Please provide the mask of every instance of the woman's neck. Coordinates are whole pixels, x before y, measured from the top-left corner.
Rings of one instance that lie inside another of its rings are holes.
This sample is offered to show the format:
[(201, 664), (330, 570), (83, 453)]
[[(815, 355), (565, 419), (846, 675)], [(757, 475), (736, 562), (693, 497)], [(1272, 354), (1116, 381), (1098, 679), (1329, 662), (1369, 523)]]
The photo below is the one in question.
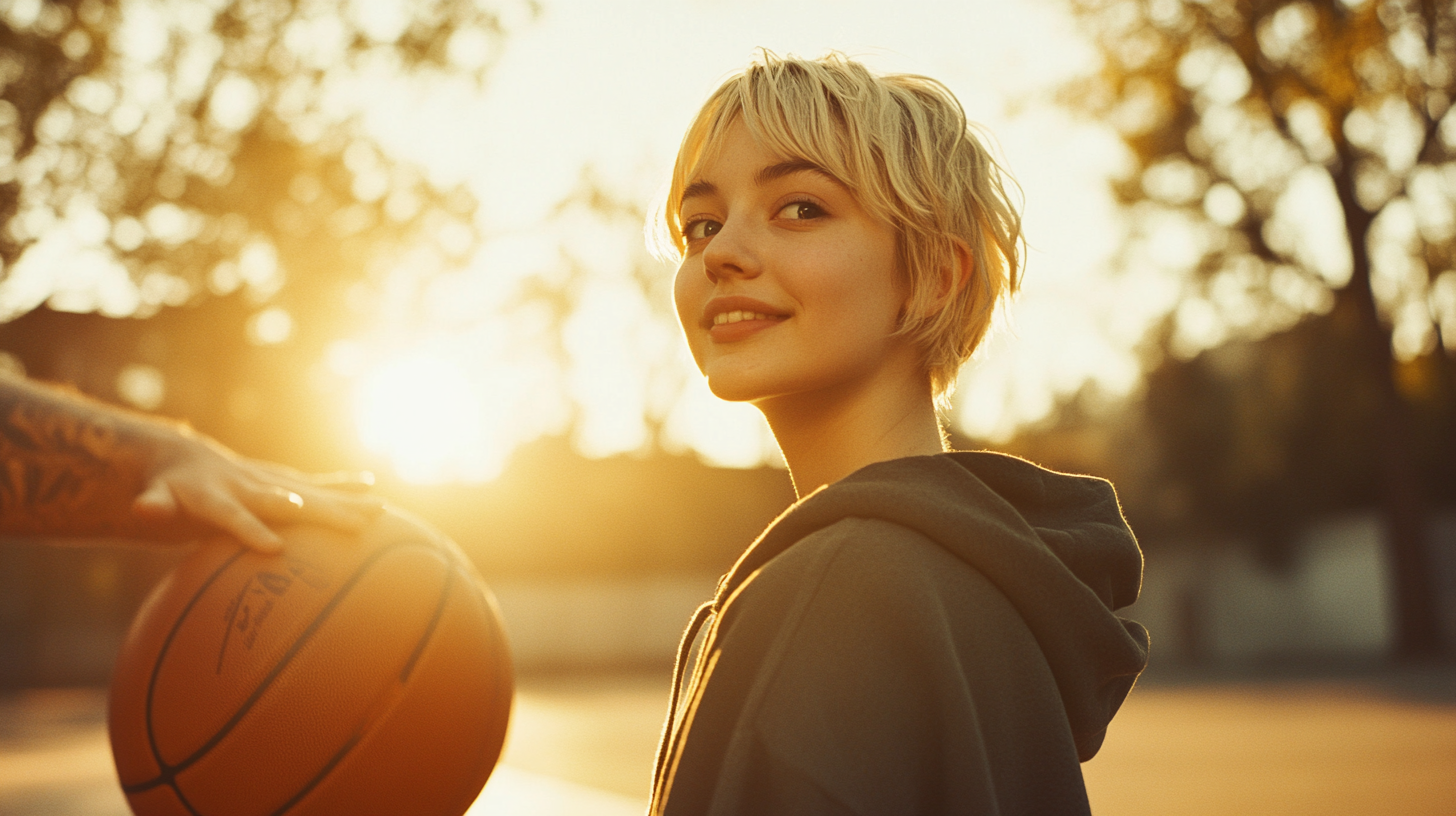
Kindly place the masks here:
[(945, 445), (928, 384), (918, 376), (895, 382), (871, 382), (833, 394), (798, 395), (758, 402), (787, 462), (796, 493), (800, 498), (867, 465), (901, 457), (942, 453)]

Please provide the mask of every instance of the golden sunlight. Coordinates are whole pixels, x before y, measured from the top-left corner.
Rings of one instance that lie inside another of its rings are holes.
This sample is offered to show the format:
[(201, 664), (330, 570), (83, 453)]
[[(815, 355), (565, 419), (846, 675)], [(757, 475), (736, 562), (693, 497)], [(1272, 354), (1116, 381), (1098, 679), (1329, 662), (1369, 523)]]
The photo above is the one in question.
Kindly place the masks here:
[(499, 401), (489, 397), (483, 387), (452, 362), (424, 352), (392, 357), (361, 376), (355, 393), (354, 414), (361, 442), (370, 450), (387, 458), (401, 477), (416, 484), (449, 481), (481, 482), (499, 474), (513, 445), (495, 431), (500, 428)]

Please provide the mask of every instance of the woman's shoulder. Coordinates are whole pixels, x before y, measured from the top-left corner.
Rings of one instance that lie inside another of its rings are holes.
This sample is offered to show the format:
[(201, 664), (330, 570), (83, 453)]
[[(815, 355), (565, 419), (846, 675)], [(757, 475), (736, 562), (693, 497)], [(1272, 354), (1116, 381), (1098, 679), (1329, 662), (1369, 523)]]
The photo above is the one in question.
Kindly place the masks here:
[(920, 532), (885, 519), (846, 517), (806, 535), (751, 574), (727, 600), (723, 610), (728, 621), (745, 613), (754, 617), (765, 616), (787, 622), (802, 616), (840, 618), (848, 608), (866, 606), (885, 612), (893, 610), (901, 621), (925, 615), (938, 618), (944, 611), (944, 595), (965, 597), (990, 595), (993, 603), (1005, 603), (996, 589), (976, 569)]
[(862, 576), (884, 579), (909, 577), (925, 573), (941, 575), (949, 565), (957, 570), (971, 568), (922, 532), (886, 519), (849, 516), (841, 519), (808, 534), (765, 564), (753, 578), (782, 576), (787, 580), (801, 581), (809, 575), (837, 579), (849, 579)]

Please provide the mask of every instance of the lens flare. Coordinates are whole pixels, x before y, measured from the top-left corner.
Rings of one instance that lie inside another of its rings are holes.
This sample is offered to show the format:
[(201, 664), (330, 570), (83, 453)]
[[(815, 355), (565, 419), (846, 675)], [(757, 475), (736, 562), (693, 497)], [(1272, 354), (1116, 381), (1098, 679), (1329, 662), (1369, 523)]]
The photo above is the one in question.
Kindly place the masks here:
[(499, 404), (487, 396), (486, 390), (461, 367), (435, 355), (418, 353), (388, 358), (361, 377), (355, 395), (355, 415), (360, 439), (366, 448), (387, 458), (401, 477), (415, 483), (436, 483), (446, 481), (482, 482), (498, 476), (511, 447), (500, 434)]

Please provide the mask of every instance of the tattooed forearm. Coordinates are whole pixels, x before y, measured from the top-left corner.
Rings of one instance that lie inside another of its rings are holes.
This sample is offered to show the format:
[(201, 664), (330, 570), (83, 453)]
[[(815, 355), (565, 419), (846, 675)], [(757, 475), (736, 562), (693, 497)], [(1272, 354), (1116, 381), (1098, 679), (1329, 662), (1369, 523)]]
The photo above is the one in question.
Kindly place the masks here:
[(221, 533), (268, 552), (283, 543), (271, 525), (315, 523), (355, 532), (372, 521), (383, 507), (376, 499), (333, 490), (312, 478), (282, 466), (247, 459), (179, 423), (127, 411), (26, 381), (0, 375), (0, 535), (112, 537), (152, 541), (183, 541)]
[(107, 409), (70, 396), (4, 378), (0, 380), (0, 524), (0, 534), (97, 535), (128, 533), (135, 527), (130, 506), (143, 487), (147, 452), (142, 449), (143, 441), (125, 429), (123, 420)]

